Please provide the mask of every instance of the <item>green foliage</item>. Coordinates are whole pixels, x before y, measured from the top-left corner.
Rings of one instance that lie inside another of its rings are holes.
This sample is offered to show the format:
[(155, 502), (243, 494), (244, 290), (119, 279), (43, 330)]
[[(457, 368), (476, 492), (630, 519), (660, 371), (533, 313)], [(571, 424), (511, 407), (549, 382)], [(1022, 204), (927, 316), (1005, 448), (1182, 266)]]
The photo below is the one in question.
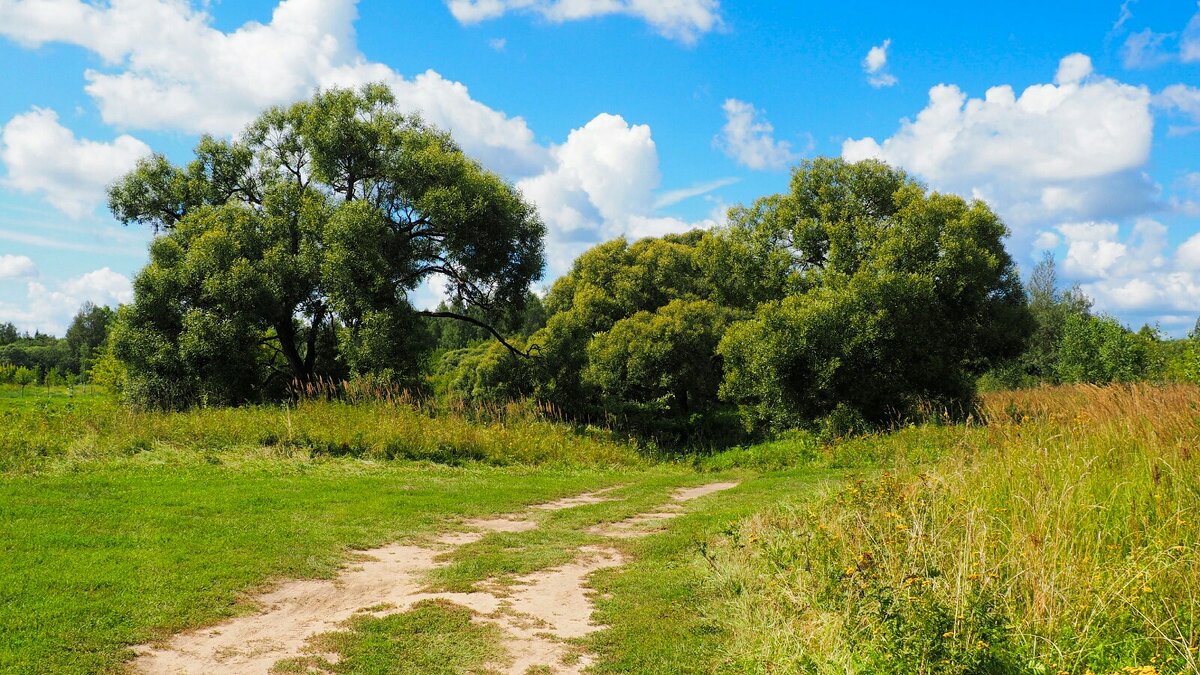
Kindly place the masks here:
[(28, 368), (38, 373), (44, 373), (56, 367), (66, 370), (71, 370), (75, 361), (65, 341), (39, 332), (39, 333), (21, 335), (11, 342), (0, 346), (0, 362)]
[(714, 349), (734, 313), (715, 302), (715, 275), (705, 271), (705, 250), (712, 252), (708, 234), (695, 232), (630, 242), (620, 239), (596, 246), (577, 258), (570, 273), (557, 280), (543, 303), (548, 316), (543, 327), (519, 343), (537, 356), (531, 361), (519, 361), (498, 347), (485, 345), (446, 355), (437, 376), (448, 395), (474, 400), (503, 400), (531, 395), (578, 419), (602, 419), (649, 434), (665, 433), (676, 439), (698, 434), (712, 419), (722, 367)]
[(1058, 355), (1058, 375), (1062, 382), (1100, 384), (1112, 382), (1131, 382), (1143, 379), (1148, 373), (1150, 349), (1146, 337), (1129, 331), (1114, 318), (1083, 315), (1074, 315), (1067, 318)]
[(643, 406), (652, 412), (669, 412), (685, 416), (695, 412), (704, 412), (716, 405), (718, 388), (722, 378), (722, 367), (716, 348), (730, 319), (730, 312), (706, 300), (682, 300), (676, 299), (652, 312), (642, 311), (615, 323), (608, 332), (596, 334), (587, 345), (588, 364), (582, 375), (584, 381), (597, 388), (610, 411), (628, 403)]
[(113, 309), (104, 305), (98, 306), (86, 301), (76, 314), (64, 337), (71, 361), (64, 365), (64, 370), (79, 373), (86, 372), (91, 366), (91, 362), (95, 352), (107, 339), (111, 324), (117, 313)]
[(517, 393), (549, 402), (578, 419), (601, 418), (673, 441), (729, 435), (730, 410), (740, 408), (754, 431), (774, 431), (823, 423), (829, 436), (850, 433), (914, 415), (921, 408), (964, 412), (971, 404), (977, 376), (1020, 353), (1032, 325), (1016, 270), (1002, 243), (1007, 228), (984, 204), (927, 192), (903, 173), (880, 163), (816, 160), (796, 168), (790, 193), (763, 198), (751, 206), (732, 209), (729, 227), (633, 242), (617, 239), (585, 252), (551, 290), (545, 301), (548, 320), (527, 342), (540, 358), (530, 364), (485, 362), (486, 348), (454, 355), (438, 375), (446, 390), (470, 399), (494, 399)]
[(20, 334), (15, 325), (10, 322), (0, 323), (0, 346), (11, 344), (15, 342), (20, 338)]
[(732, 325), (719, 346), (727, 367), (722, 396), (742, 404), (752, 423), (778, 429), (801, 425), (836, 413), (839, 426), (857, 427), (905, 418), (926, 404), (960, 413), (970, 407), (975, 378), (994, 364), (1020, 353), (1031, 325), (1019, 279), (1002, 242), (1007, 229), (985, 204), (927, 192), (904, 174), (874, 161), (849, 164), (836, 159), (805, 162), (793, 175), (791, 193), (766, 199), (737, 215), (735, 229), (741, 239), (772, 241), (791, 256), (792, 291), (785, 298), (760, 304), (752, 320)]
[(96, 353), (90, 369), (87, 373), (87, 381), (99, 386), (108, 388), (112, 392), (120, 394), (124, 389), (127, 378), (127, 372), (123, 363), (114, 355), (111, 345), (106, 343)]
[(515, 189), (465, 156), (449, 136), (398, 110), (391, 92), (377, 84), (356, 91), (331, 89), (290, 107), (267, 110), (234, 143), (202, 138), (192, 163), (176, 168), (159, 155), (144, 161), (110, 190), (110, 207), (121, 222), (146, 224), (163, 233), (151, 245), (149, 265), (134, 279), (135, 303), (120, 313), (113, 351), (128, 367), (127, 395), (138, 403), (163, 407), (182, 407), (199, 403), (237, 403), (278, 397), (287, 385), (369, 373), (414, 386), (432, 341), (423, 316), (411, 306), (408, 296), (431, 276), (442, 277), (455, 300), (488, 313), (521, 304), (543, 265), (541, 220)]
[(37, 379), (37, 374), (35, 370), (25, 367), (17, 367), (13, 373), (12, 382), (23, 389), (29, 385), (35, 383)]

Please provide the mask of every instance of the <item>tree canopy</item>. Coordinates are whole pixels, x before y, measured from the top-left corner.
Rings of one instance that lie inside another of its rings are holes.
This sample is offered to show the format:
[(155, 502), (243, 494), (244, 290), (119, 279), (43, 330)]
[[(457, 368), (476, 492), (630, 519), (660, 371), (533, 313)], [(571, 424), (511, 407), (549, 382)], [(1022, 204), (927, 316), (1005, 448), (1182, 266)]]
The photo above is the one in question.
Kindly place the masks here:
[[(109, 206), (121, 222), (148, 225), (158, 234), (150, 249), (150, 262), (134, 281), (135, 301), (121, 311), (113, 336), (115, 353), (128, 367), (127, 393), (144, 404), (174, 407), (200, 402), (235, 403), (276, 395), (285, 384), (367, 372), (400, 382), (415, 380), (423, 355), (433, 343), (424, 321), (431, 317), (457, 319), (489, 328), (488, 318), (524, 301), (530, 282), (542, 274), (544, 226), (533, 207), (511, 186), (466, 156), (448, 135), (397, 109), (392, 93), (380, 84), (356, 90), (334, 89), (317, 93), (311, 100), (266, 111), (234, 142), (203, 138), (187, 166), (173, 166), (162, 155), (146, 159), (109, 189)], [(478, 309), (484, 319), (458, 312), (422, 312), (413, 307), (410, 294), (434, 276), (460, 306)]]
[(907, 415), (923, 404), (964, 411), (972, 399), (976, 376), (1021, 352), (1032, 326), (1019, 276), (1003, 245), (1006, 227), (986, 205), (928, 191), (904, 173), (881, 163), (821, 159), (803, 163), (794, 172), (790, 190), (732, 210), (727, 227), (629, 242), (619, 238), (585, 252), (546, 296), (547, 325), (528, 339), (541, 349), (538, 361), (517, 368), (499, 365), (495, 346), (456, 357), (452, 365), (464, 396), (529, 394), (582, 416), (618, 414), (652, 429), (698, 427), (736, 407), (753, 428), (768, 429), (807, 425), (835, 413), (864, 424), (878, 424)]
[(753, 207), (734, 210), (729, 238), (767, 242), (771, 249), (787, 254), (791, 288), (785, 297), (760, 304), (753, 319), (732, 326), (718, 349), (727, 362), (723, 396), (741, 403), (753, 421), (775, 427), (792, 426), (842, 410), (865, 423), (879, 423), (908, 415), (920, 404), (965, 411), (974, 395), (974, 379), (995, 364), (1021, 353), (1032, 326), (1018, 273), (1002, 242), (1008, 230), (985, 203), (929, 192), (901, 171), (873, 161), (851, 164), (840, 160), (820, 159), (803, 163), (793, 174), (790, 193), (761, 199)]

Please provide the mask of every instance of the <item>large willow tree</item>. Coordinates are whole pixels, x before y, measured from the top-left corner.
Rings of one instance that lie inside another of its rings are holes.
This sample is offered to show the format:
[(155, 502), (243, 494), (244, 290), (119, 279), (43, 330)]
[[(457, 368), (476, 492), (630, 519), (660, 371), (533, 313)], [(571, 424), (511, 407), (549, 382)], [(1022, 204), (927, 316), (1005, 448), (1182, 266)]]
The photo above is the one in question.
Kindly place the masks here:
[[(524, 301), (529, 285), (542, 271), (544, 226), (535, 211), (514, 188), (463, 154), (449, 136), (398, 110), (391, 92), (379, 84), (355, 90), (334, 89), (318, 93), (309, 101), (266, 111), (234, 143), (203, 137), (187, 166), (174, 166), (160, 155), (146, 159), (109, 190), (109, 206), (121, 222), (149, 225), (158, 235), (150, 246), (150, 262), (134, 281), (135, 301), (121, 312), (113, 337), (116, 354), (129, 366), (129, 393), (142, 404), (175, 408), (200, 402), (235, 403), (277, 395), (286, 383), (359, 372), (399, 381), (414, 378), (429, 337), (422, 323), (432, 318), (467, 321), (489, 328), (478, 316), (494, 316)], [(417, 311), (409, 301), (412, 291), (435, 276), (460, 306), (480, 310), (467, 313)]]

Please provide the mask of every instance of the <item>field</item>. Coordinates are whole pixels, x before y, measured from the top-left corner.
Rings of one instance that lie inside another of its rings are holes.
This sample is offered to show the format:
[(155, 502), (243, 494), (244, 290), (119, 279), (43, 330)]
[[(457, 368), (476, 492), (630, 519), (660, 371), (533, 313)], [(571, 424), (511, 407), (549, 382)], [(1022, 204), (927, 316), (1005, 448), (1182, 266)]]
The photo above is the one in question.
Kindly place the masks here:
[[(288, 580), (347, 578), (370, 550), (396, 543), (437, 554), (418, 582), (429, 599), (401, 607), (370, 606), (311, 642), (309, 651), (276, 664), (281, 672), (487, 672), (517, 668), (504, 647), (512, 616), (469, 607), (485, 595), (516, 603), (546, 575), (582, 564), (580, 597), (598, 628), (551, 644), (566, 655), (545, 672), (719, 672), (1048, 673), (1195, 672), (1200, 638), (1199, 388), (1138, 386), (1068, 387), (986, 395), (978, 420), (968, 425), (931, 424), (821, 444), (805, 434), (713, 455), (673, 457), (599, 429), (565, 426), (521, 405), (475, 414), (421, 410), (407, 402), (308, 402), (298, 406), (197, 410), (181, 414), (134, 413), (98, 392), (69, 396), (63, 391), (5, 389), (0, 400), (0, 540), (6, 564), (0, 568), (0, 672), (92, 672), (125, 670), (146, 644), (167, 651), (175, 634), (197, 627), (252, 622), (266, 610), (257, 595), (289, 586)], [(728, 488), (690, 499), (680, 489), (719, 485)], [(553, 507), (554, 501), (587, 493), (590, 498)]]

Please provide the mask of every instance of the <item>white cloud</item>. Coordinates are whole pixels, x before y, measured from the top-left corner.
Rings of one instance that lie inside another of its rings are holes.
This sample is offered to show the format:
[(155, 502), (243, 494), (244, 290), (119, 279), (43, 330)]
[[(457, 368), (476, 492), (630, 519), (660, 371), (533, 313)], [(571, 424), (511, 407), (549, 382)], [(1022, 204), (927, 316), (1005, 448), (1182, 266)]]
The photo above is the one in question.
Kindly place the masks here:
[(79, 218), (93, 209), (103, 199), (105, 187), (112, 181), (133, 167), (138, 159), (150, 153), (150, 146), (128, 135), (122, 135), (110, 142), (99, 142), (76, 138), (74, 133), (59, 123), (57, 113), (52, 110), (35, 108), (29, 112), (15, 116), (0, 131), (0, 158), (8, 170), (2, 184), (22, 192), (41, 195), (52, 205), (72, 217)]
[(661, 180), (657, 150), (649, 126), (628, 124), (621, 116), (601, 114), (584, 126), (572, 131), (565, 142), (551, 149), (553, 160), (550, 168), (542, 174), (519, 181), (517, 187), (536, 204), (548, 227), (546, 246), (550, 279), (566, 271), (577, 255), (597, 242), (623, 235), (635, 238), (654, 236), (713, 225), (708, 220), (695, 223), (655, 214), (662, 202), (655, 199), (654, 192)]
[(1174, 57), (1165, 50), (1164, 43), (1173, 35), (1165, 33), (1156, 33), (1149, 29), (1128, 35), (1121, 49), (1122, 63), (1124, 67), (1129, 69), (1154, 67), (1170, 60)]
[(1077, 84), (1093, 74), (1093, 65), (1089, 56), (1079, 53), (1073, 53), (1061, 59), (1055, 79), (1055, 83), (1059, 85), (1066, 85)]
[(107, 68), (86, 71), (87, 91), (95, 100), (106, 123), (119, 127), (233, 135), (266, 107), (306, 98), (315, 87), (347, 86), (369, 81), (385, 81), (393, 87), (403, 108), (423, 113), (429, 121), (451, 131), (467, 151), (494, 169), (527, 174), (540, 172), (546, 158), (523, 119), (506, 115), (472, 100), (464, 85), (444, 79), (433, 70), (409, 80), (382, 64), (369, 62), (358, 52), (353, 24), (356, 18), (355, 0), (284, 0), (275, 7), (270, 23), (249, 22), (228, 34), (214, 27), (208, 13), (180, 0), (121, 1), (103, 4), (69, 0), (0, 0), (0, 33), (30, 47), (57, 41), (78, 45), (99, 54)]
[(720, 135), (714, 139), (714, 145), (739, 164), (753, 170), (780, 169), (798, 158), (787, 141), (775, 141), (773, 125), (750, 103), (731, 98), (724, 101), (723, 108), (727, 120)]
[(1057, 227), (1067, 242), (1068, 249), (1064, 268), (1067, 273), (1077, 278), (1100, 278), (1108, 276), (1111, 268), (1126, 255), (1128, 248), (1125, 244), (1114, 241), (1119, 231), (1118, 225), (1113, 223), (1089, 223), (1064, 224)]
[(612, 15), (625, 15), (645, 21), (664, 37), (691, 44), (705, 34), (723, 27), (718, 0), (447, 0), (447, 4), (454, 17), (463, 24), (471, 24), (498, 18), (510, 12), (532, 13), (552, 22), (559, 23)]
[(1176, 126), (1170, 127), (1169, 131), (1173, 136), (1196, 131), (1200, 122), (1200, 89), (1182, 84), (1175, 84), (1167, 87), (1154, 98), (1154, 105), (1170, 113), (1181, 115), (1189, 119), (1193, 126), (1184, 127)]
[(1180, 58), (1183, 62), (1188, 63), (1200, 61), (1200, 12), (1197, 12), (1191, 19), (1181, 35), (1180, 44)]
[(13, 322), (21, 331), (40, 331), (61, 336), (65, 331), (71, 319), (84, 302), (113, 306), (131, 301), (133, 294), (129, 278), (106, 267), (65, 281), (53, 289), (39, 282), (28, 281), (25, 306), (0, 303), (0, 322)]
[(898, 83), (897, 78), (887, 72), (888, 50), (891, 43), (891, 39), (886, 39), (882, 44), (872, 47), (863, 61), (863, 69), (867, 75), (868, 83), (873, 87), (878, 88), (889, 87)]
[(1074, 53), (1061, 61), (1053, 84), (1036, 84), (1025, 89), (1018, 97), (1010, 85), (992, 86), (982, 99), (969, 97), (955, 85), (940, 84), (930, 89), (928, 106), (913, 120), (904, 119), (895, 135), (880, 142), (873, 138), (849, 139), (843, 144), (842, 157), (852, 161), (876, 157), (915, 173), (937, 189), (987, 199), (1022, 237), (1032, 237), (1031, 226), (1066, 217), (1118, 217), (1142, 211), (1152, 201), (1155, 187), (1141, 171), (1149, 156), (1153, 132), (1149, 90), (1094, 75), (1089, 57)]
[(504, 38), (495, 38), (488, 41), (489, 47), (495, 51), (499, 52), (503, 52), (506, 48), (507, 44), (507, 40)]
[(1048, 251), (1057, 248), (1061, 242), (1061, 238), (1056, 233), (1048, 231), (1043, 231), (1038, 233), (1034, 241), (1034, 251)]
[(1168, 324), (1181, 324), (1176, 318), (1181, 315), (1194, 317), (1200, 313), (1200, 235), (1194, 235), (1171, 252), (1167, 246), (1168, 228), (1156, 221), (1144, 218), (1136, 221), (1127, 237), (1117, 224), (1109, 222), (1088, 222), (1063, 224), (1056, 227), (1068, 248), (1063, 272), (1078, 277), (1084, 292), (1094, 299), (1098, 311), (1132, 313)]
[(738, 178), (729, 177), (699, 184), (694, 186), (663, 192), (656, 198), (654, 204), (655, 208), (663, 208), (700, 196), (706, 195), (716, 190), (739, 182)]
[(1200, 234), (1195, 234), (1179, 246), (1176, 252), (1176, 259), (1181, 267), (1189, 271), (1200, 273)]
[(0, 280), (9, 279), (14, 279), (37, 276), (37, 268), (33, 261), (27, 256), (22, 256), (5, 254), (0, 256)]

